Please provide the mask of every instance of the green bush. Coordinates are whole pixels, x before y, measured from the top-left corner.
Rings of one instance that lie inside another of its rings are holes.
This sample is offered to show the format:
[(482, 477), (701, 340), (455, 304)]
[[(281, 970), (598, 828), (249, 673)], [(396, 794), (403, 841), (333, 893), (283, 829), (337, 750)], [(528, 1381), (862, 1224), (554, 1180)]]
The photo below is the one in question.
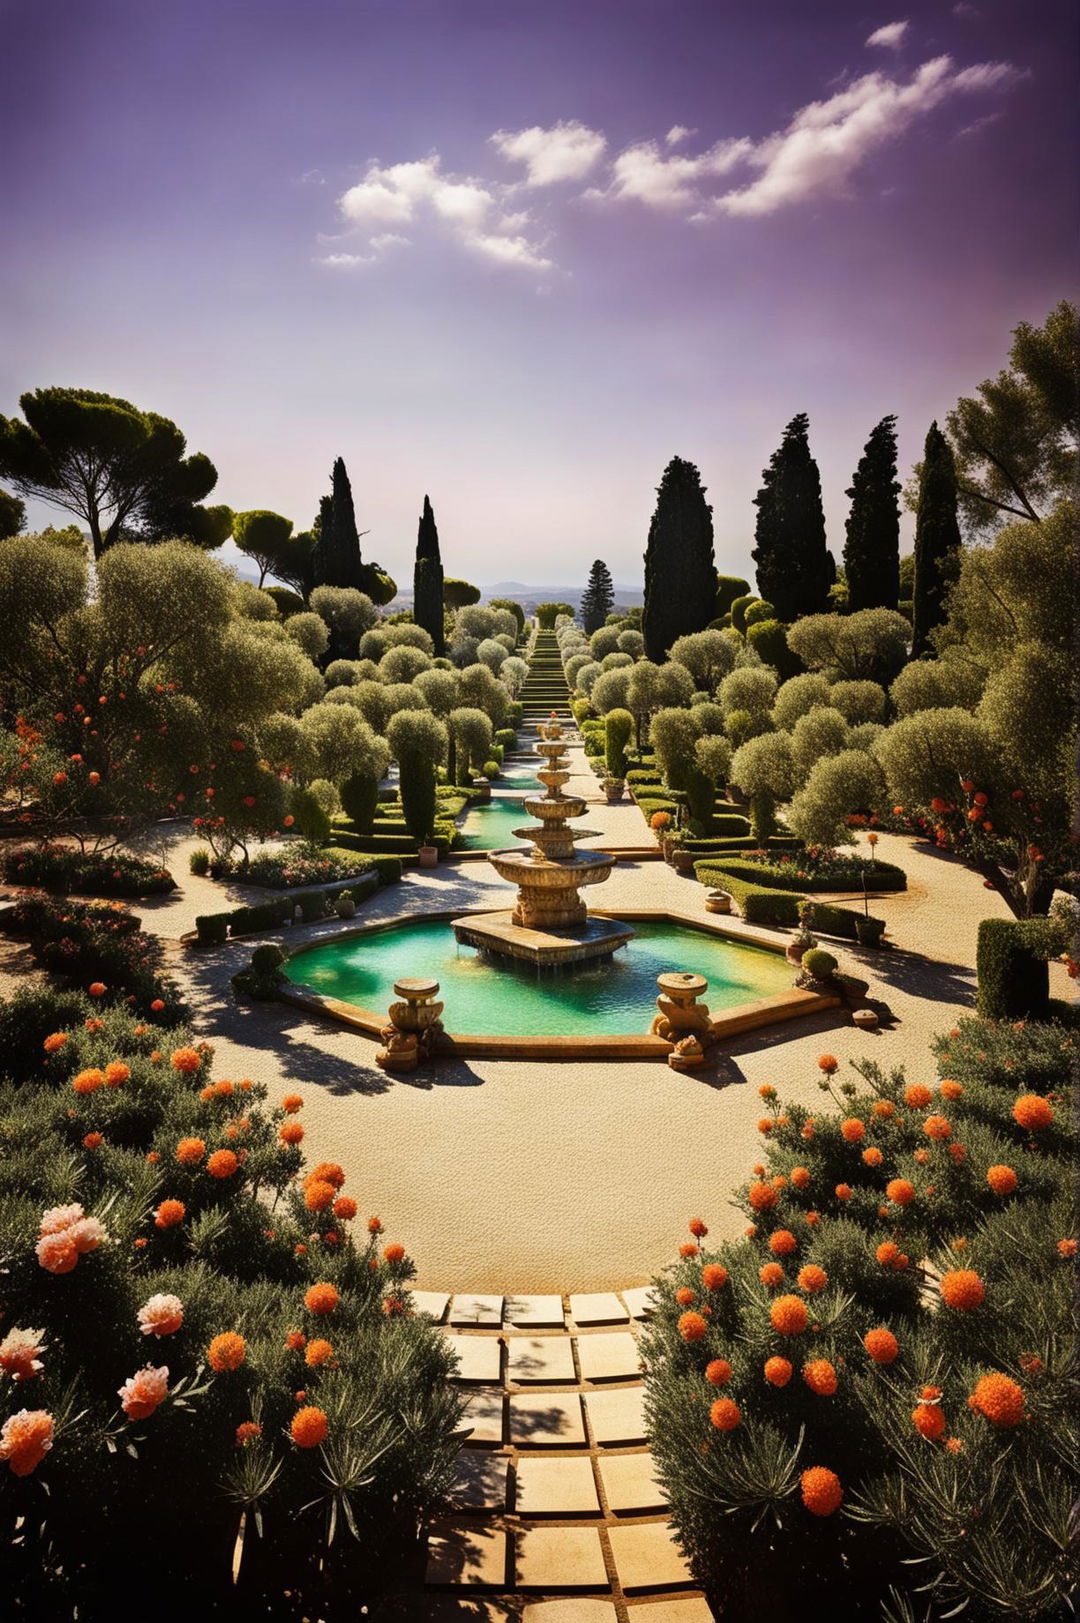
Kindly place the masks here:
[(329, 816), (318, 798), (311, 788), (299, 787), (293, 789), (290, 800), (290, 809), (295, 821), (295, 826), (304, 839), (314, 844), (324, 844), (330, 837), (331, 825)]
[(249, 934), (262, 933), (283, 923), (292, 914), (293, 898), (289, 897), (234, 909), (229, 916), (231, 936), (236, 937)]
[(198, 916), (195, 921), (198, 939), (201, 945), (220, 945), (226, 942), (231, 914), (226, 912), (215, 914)]
[(810, 903), (805, 923), (810, 930), (851, 940), (858, 939), (859, 919), (864, 918), (870, 930), (879, 934), (885, 930), (885, 921), (837, 906), (815, 901)]
[(402, 863), (399, 857), (384, 855), (377, 855), (372, 859), (377, 872), (380, 885), (386, 885), (400, 881), (402, 874)]
[(193, 876), (205, 876), (209, 872), (211, 860), (211, 853), (206, 847), (199, 847), (190, 853), (189, 860), (189, 870)]
[(300, 907), (303, 922), (308, 923), (320, 920), (326, 916), (327, 904), (327, 894), (325, 890), (302, 891), (295, 894), (295, 901)]
[(483, 775), (490, 781), (500, 776), (501, 770), (501, 764), (498, 760), (490, 759), (484, 763), (483, 770)]
[(803, 966), (816, 980), (828, 980), (838, 968), (838, 962), (835, 956), (826, 950), (818, 948), (812, 948), (804, 954), (802, 961)]
[(624, 709), (614, 709), (605, 716), (605, 763), (609, 776), (616, 778), (627, 778), (628, 767), (626, 751), (634, 732), (634, 719), (631, 713)]
[[(857, 859), (841, 857), (835, 865), (837, 873), (833, 873), (824, 864), (820, 873), (815, 873), (810, 859), (797, 851), (789, 861), (763, 862), (733, 859), (731, 867), (736, 876), (761, 885), (811, 893), (817, 890), (859, 889), (861, 876)], [(864, 865), (869, 887), (886, 891), (897, 891), (906, 889), (906, 876), (902, 870), (890, 864), (874, 863), (872, 880), (869, 863)], [(805, 860), (809, 871), (801, 867)]]
[(379, 789), (378, 781), (369, 774), (357, 772), (344, 779), (340, 785), (340, 793), (343, 810), (357, 831), (362, 834), (370, 833), (377, 812)]
[(253, 950), (251, 961), (251, 968), (257, 974), (265, 976), (271, 974), (287, 961), (288, 953), (279, 943), (262, 943)]
[(504, 751), (514, 749), (517, 743), (517, 735), (513, 728), (498, 728), (494, 735), (495, 742), (502, 747)]
[(741, 634), (745, 634), (746, 625), (745, 616), (747, 609), (754, 603), (760, 601), (751, 591), (734, 599), (731, 603), (729, 609), (731, 617), (731, 623)]
[(786, 892), (749, 883), (730, 874), (712, 858), (694, 864), (695, 877), (707, 888), (725, 890), (731, 894), (743, 918), (748, 922), (766, 925), (780, 925), (797, 924), (801, 897), (798, 893)]
[(756, 600), (747, 607), (743, 615), (744, 627), (749, 628), (756, 624), (776, 619), (776, 608), (766, 600)]
[(982, 1017), (1010, 1021), (1045, 1018), (1048, 1010), (1049, 992), (1048, 960), (1059, 955), (1066, 945), (1061, 927), (1056, 920), (1045, 918), (983, 920), (979, 926), (976, 958), (977, 980), (977, 1010)]

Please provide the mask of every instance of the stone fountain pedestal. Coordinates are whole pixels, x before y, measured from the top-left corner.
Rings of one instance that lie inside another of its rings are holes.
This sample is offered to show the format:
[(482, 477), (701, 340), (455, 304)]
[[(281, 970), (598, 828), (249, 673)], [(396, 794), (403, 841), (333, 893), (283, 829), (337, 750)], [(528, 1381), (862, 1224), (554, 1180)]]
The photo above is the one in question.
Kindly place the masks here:
[(490, 861), (500, 876), (518, 885), (517, 904), (509, 910), (457, 919), (452, 923), (457, 940), (485, 951), (542, 966), (572, 964), (607, 958), (634, 935), (633, 928), (619, 920), (591, 916), (578, 890), (609, 878), (615, 859), (606, 853), (575, 850), (576, 842), (594, 832), (570, 830), (567, 822), (585, 815), (586, 801), (561, 792), (568, 779), (561, 725), (555, 719), (540, 728), (544, 736), (536, 749), (548, 762), (536, 775), (546, 788), (544, 797), (525, 797), (524, 809), (539, 822), (513, 832), (531, 842), (531, 850), (514, 850), (492, 853)]

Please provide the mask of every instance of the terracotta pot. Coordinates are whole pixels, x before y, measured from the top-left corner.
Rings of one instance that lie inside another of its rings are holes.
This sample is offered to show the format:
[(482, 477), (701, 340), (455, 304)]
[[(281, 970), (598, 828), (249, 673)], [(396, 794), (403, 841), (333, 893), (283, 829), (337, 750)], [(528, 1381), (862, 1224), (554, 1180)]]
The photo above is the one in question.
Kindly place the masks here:
[(792, 941), (787, 946), (785, 950), (785, 956), (788, 962), (794, 965), (801, 965), (804, 954), (807, 949), (802, 945), (796, 942)]
[(618, 804), (623, 801), (625, 789), (625, 781), (621, 779), (609, 779), (604, 782), (603, 786), (606, 798), (608, 804)]
[(423, 845), (418, 848), (419, 866), (429, 868), (436, 866), (438, 862), (438, 848), (433, 845)]
[(661, 850), (665, 861), (670, 862), (672, 858), (672, 854), (675, 848), (672, 838), (661, 836), (660, 841)]
[(678, 873), (682, 875), (693, 874), (693, 868), (695, 861), (700, 860), (697, 854), (692, 851), (682, 848), (675, 848), (672, 859), (673, 866)]

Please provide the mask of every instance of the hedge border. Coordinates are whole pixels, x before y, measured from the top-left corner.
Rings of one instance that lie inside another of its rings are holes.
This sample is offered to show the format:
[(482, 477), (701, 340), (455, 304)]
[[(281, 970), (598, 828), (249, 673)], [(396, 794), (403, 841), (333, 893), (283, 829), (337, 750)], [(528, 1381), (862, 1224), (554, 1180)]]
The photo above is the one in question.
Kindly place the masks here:
[(299, 905), (304, 922), (312, 922), (325, 916), (328, 903), (342, 895), (348, 895), (358, 904), (369, 898), (384, 884), (401, 877), (401, 862), (395, 858), (373, 858), (370, 869), (357, 879), (325, 887), (291, 891), (269, 900), (207, 915), (196, 916), (195, 925), (199, 944), (206, 946), (223, 944), (227, 940), (260, 933), (283, 926), (293, 918), (295, 906)]
[(1023, 1019), (1045, 1020), (1049, 1013), (1049, 961), (1063, 950), (1063, 930), (1054, 919), (1037, 917), (1028, 919), (988, 919), (981, 922), (978, 929), (976, 959), (977, 983), (977, 1014), (989, 1019), (1013, 1021)]

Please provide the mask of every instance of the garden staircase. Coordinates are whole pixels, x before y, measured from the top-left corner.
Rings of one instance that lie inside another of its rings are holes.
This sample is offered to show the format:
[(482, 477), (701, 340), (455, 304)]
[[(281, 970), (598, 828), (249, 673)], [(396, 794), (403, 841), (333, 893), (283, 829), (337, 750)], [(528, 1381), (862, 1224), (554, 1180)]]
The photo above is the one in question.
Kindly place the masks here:
[(520, 700), (523, 706), (523, 723), (536, 725), (548, 719), (552, 710), (556, 711), (558, 718), (565, 726), (574, 724), (570, 708), (570, 692), (564, 676), (559, 648), (553, 631), (540, 630), (537, 635), (529, 659), (529, 671), (520, 695)]

